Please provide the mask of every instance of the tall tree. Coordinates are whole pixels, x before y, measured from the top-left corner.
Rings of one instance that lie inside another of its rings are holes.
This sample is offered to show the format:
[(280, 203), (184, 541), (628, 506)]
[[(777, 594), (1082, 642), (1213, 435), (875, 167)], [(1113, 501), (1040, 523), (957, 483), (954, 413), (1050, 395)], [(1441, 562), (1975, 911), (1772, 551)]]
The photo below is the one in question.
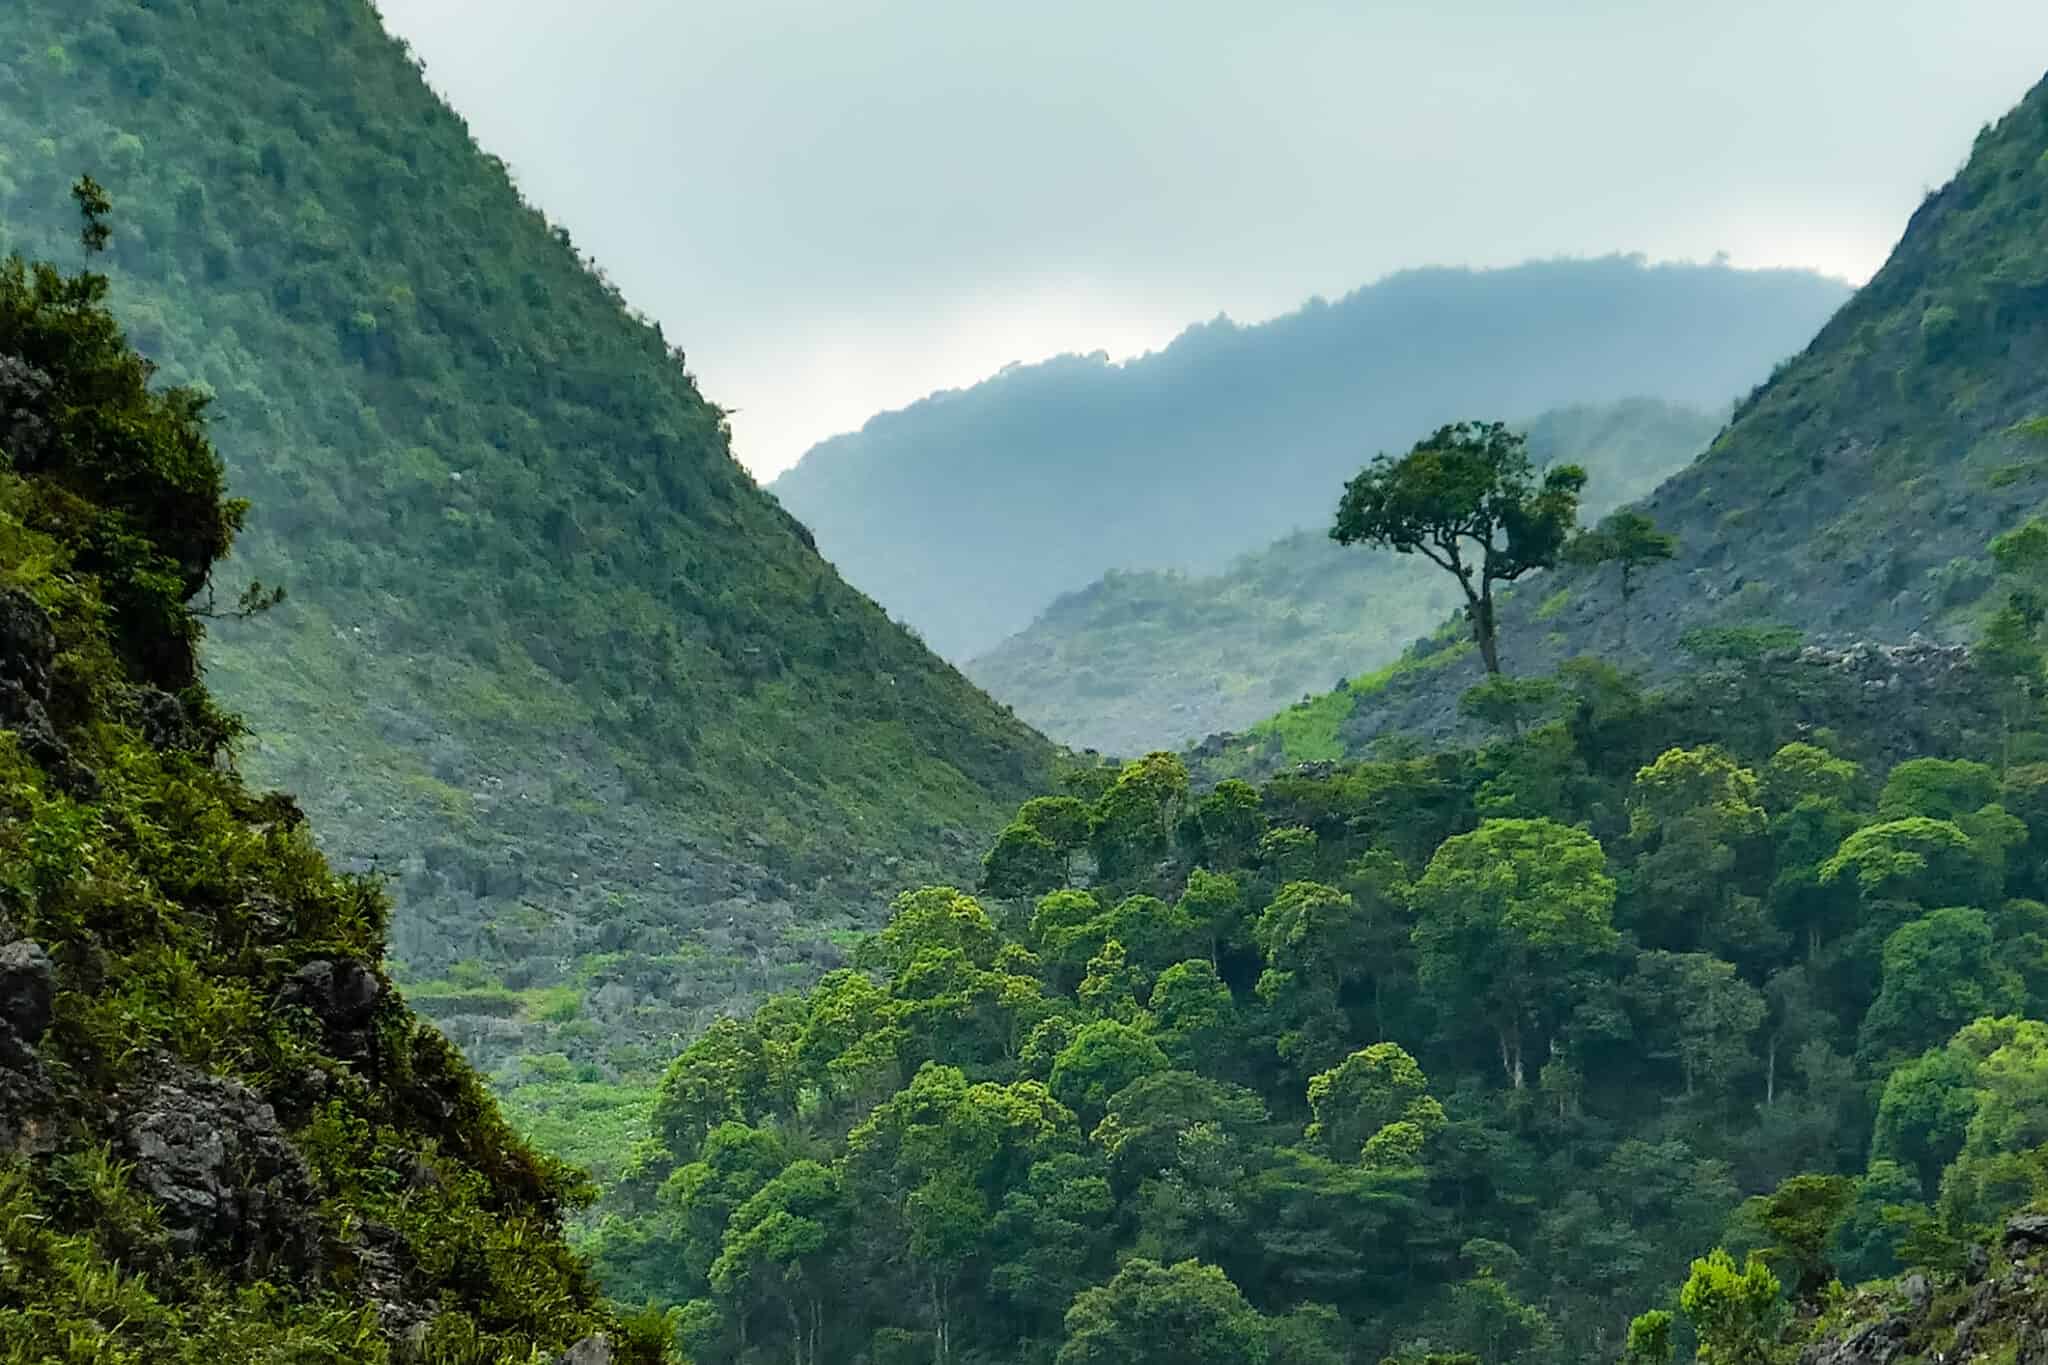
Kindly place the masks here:
[(1465, 596), (1473, 637), (1489, 674), (1499, 674), (1495, 587), (1556, 563), (1574, 529), (1587, 473), (1577, 465), (1554, 466), (1539, 477), (1526, 451), (1525, 438), (1497, 422), (1462, 422), (1442, 427), (1399, 458), (1384, 453), (1348, 482), (1329, 535), (1343, 545), (1364, 544), (1405, 554), (1419, 553), (1455, 577)]
[(1564, 998), (1567, 974), (1591, 957), (1610, 950), (1618, 939), (1611, 922), (1615, 891), (1600, 844), (1588, 833), (1548, 820), (1487, 820), (1474, 832), (1445, 840), (1414, 889), (1418, 918), (1414, 932), (1422, 984), (1446, 998), (1472, 1001), (1496, 1031), (1501, 1068), (1514, 1089), (1525, 1084), (1524, 1041), (1528, 1024), (1544, 1005)]
[(1057, 1365), (1266, 1365), (1266, 1323), (1221, 1270), (1190, 1260), (1168, 1267), (1138, 1258), (1129, 1262), (1108, 1284), (1086, 1290), (1076, 1298), (1066, 1317), (1066, 1341), (1057, 1354)]

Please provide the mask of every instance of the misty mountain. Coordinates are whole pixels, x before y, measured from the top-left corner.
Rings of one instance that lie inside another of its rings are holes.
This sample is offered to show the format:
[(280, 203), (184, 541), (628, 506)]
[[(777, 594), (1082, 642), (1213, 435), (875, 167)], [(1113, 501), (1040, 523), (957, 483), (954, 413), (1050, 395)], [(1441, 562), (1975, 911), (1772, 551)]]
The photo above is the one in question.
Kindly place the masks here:
[[(2048, 194), (2048, 84), (1979, 136), (1964, 169), (1920, 205), (1887, 263), (1796, 355), (1743, 403), (1709, 450), (1642, 500), (1639, 508), (1680, 539), (1676, 559), (1641, 576), (1623, 642), (1613, 573), (1564, 567), (1519, 586), (1503, 613), (1503, 655), (1510, 672), (1543, 673), (1570, 656), (1595, 653), (1656, 677), (1695, 665), (1701, 651), (1764, 650), (1773, 642), (1976, 638), (1992, 604), (2003, 600), (1987, 544), (2048, 504), (2048, 249), (2040, 229)], [(1461, 659), (1444, 670), (1402, 677), (1375, 695), (1319, 698), (1317, 708), (1344, 713), (1330, 728), (1347, 752), (1361, 752), (1383, 734), (1442, 736), (1454, 730), (1457, 692), (1478, 678), (1477, 663)], [(1227, 748), (1240, 760), (1285, 761), (1279, 728)]]
[(1221, 319), (1190, 328), (1164, 350), (1121, 364), (1097, 353), (1017, 366), (965, 391), (940, 393), (820, 445), (770, 486), (841, 572), (951, 659), (971, 658), (1025, 627), (1051, 601), (1115, 569), (1211, 573), (1293, 531), (1322, 524), (1344, 480), (1379, 448), (1402, 447), (1440, 422), (1649, 395), (1711, 408), (1751, 388), (1849, 295), (1845, 285), (1810, 273), (1648, 263), (1621, 256), (1595, 260), (1537, 262), (1505, 270), (1417, 269), (1253, 327)]

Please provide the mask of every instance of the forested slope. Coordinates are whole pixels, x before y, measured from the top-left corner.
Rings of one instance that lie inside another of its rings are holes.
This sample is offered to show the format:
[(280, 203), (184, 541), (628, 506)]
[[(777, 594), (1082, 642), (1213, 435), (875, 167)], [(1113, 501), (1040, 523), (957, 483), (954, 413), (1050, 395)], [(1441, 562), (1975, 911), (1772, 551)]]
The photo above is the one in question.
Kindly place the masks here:
[[(1320, 528), (1291, 535), (1209, 577), (1162, 571), (1115, 572), (1053, 603), (1029, 628), (963, 666), (967, 675), (1042, 731), (1065, 744), (1125, 755), (1180, 746), (1216, 732), (1247, 728), (1306, 695), (1389, 664), (1418, 637), (1433, 633), (1460, 600), (1452, 580), (1419, 558), (1341, 549)], [(1539, 463), (1576, 462), (1590, 471), (1587, 516), (1643, 496), (1709, 445), (1722, 419), (1705, 411), (1650, 398), (1548, 411), (1526, 424), (1530, 453)]]
[[(1473, 666), (1456, 621), (1373, 683), (1325, 696), (1236, 743), (1201, 746), (1206, 782), (1168, 753), (1068, 775), (1063, 794), (1029, 801), (989, 849), (977, 887), (912, 890), (844, 972), (713, 1029), (677, 1057), (652, 1107), (656, 1140), (614, 1189), (594, 1246), (614, 1287), (668, 1303), (692, 1359), (1050, 1361), (1057, 1365), (1328, 1365), (1348, 1361), (1801, 1365), (2037, 1360), (2048, 1322), (2039, 1287), (2048, 1193), (2048, 519), (2039, 514), (2048, 297), (2048, 87), (1982, 137), (1961, 177), (1922, 208), (1888, 267), (1646, 507), (1682, 537), (1677, 563), (1646, 570), (1623, 649), (1611, 570), (1540, 576), (1519, 587), (1505, 624), (1508, 661), (1532, 685), (1499, 689), (1446, 744)], [(1917, 626), (1969, 629), (1982, 643), (1802, 644), (1800, 628), (1869, 634)]]
[(213, 1364), (267, 1361), (482, 1365), (486, 1362), (657, 1362), (666, 1352), (659, 1322), (624, 1331), (560, 1236), (563, 1219), (587, 1194), (583, 1177), (521, 1143), (454, 1047), (395, 993), (383, 959), (388, 902), (376, 881), (331, 872), (292, 799), (247, 788), (228, 762), (239, 728), (198, 680), (208, 582), (248, 509), (229, 500), (193, 394), (157, 386), (104, 307), (105, 278), (26, 267), (18, 256), (0, 264), (0, 1361)]
[(415, 979), (461, 969), (422, 998), (470, 1044), (516, 1053), (536, 1031), (581, 1025), (586, 1060), (631, 1068), (634, 1039), (694, 1029), (724, 1002), (795, 973), (885, 897), (876, 886), (913, 868), (960, 868), (1009, 802), (1045, 781), (1051, 750), (839, 580), (797, 524), (732, 461), (720, 410), (697, 391), (676, 344), (630, 309), (560, 231), (520, 200), (505, 166), (480, 152), (364, 0), (23, 0), (0, 7), (0, 242), (69, 260), (77, 253), (64, 189), (82, 169), (104, 182), (117, 208), (108, 272), (139, 347), (205, 394), (232, 490), (255, 502), (237, 564), (291, 594), (258, 628), (223, 621), (206, 649), (212, 685), (255, 729), (242, 761), (254, 778), (295, 790), (340, 862), (396, 877), (395, 954)]
[(2040, 1189), (2041, 1069), (2048, 1061), (2048, 741), (2038, 709), (1962, 649), (1718, 666), (1650, 695), (1601, 662), (1581, 661), (1557, 720), (1480, 747), (1296, 772), (1199, 793), (1170, 754), (1077, 776), (1067, 795), (1030, 802), (990, 851), (978, 894), (931, 887), (902, 896), (889, 927), (813, 990), (718, 1025), (679, 1056), (654, 1106), (655, 1143), (616, 1190), (595, 1250), (614, 1292), (674, 1303), (684, 1348), (707, 1365), (777, 1348), (819, 1362), (878, 1358), (1235, 1365), (1468, 1356), (1498, 1365), (1618, 1359), (1632, 1314), (1676, 1306), (1689, 1275), (1719, 1293), (1756, 1251), (1754, 1318), (1705, 1312), (1702, 1361), (1774, 1361), (1768, 1336), (1850, 1284), (1965, 1246)]
[(1659, 264), (1618, 258), (1529, 264), (1509, 270), (1414, 270), (1255, 327), (1219, 320), (1191, 328), (1162, 351), (1122, 364), (1082, 355), (1014, 367), (970, 389), (939, 394), (818, 446), (771, 488), (817, 535), (827, 559), (951, 659), (972, 658), (1023, 628), (1059, 594), (1079, 590), (1111, 570), (1177, 569), (1207, 574), (1296, 530), (1322, 525), (1343, 481), (1371, 451), (1475, 412), (1521, 418), (1553, 407), (1650, 395), (1715, 409), (1744, 392), (1805, 340), (1849, 293), (1841, 283), (1805, 273)]

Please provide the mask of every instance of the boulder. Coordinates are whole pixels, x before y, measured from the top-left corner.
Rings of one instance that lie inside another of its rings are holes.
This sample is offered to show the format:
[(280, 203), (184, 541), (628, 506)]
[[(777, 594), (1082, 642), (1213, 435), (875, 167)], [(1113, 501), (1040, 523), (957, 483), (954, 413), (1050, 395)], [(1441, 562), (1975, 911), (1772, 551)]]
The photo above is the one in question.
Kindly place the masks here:
[(2048, 1247), (2048, 1213), (2020, 1213), (2009, 1218), (2004, 1229), (2004, 1244), (2016, 1253), (2023, 1253)]
[(557, 1359), (556, 1365), (611, 1365), (614, 1355), (605, 1336), (601, 1333), (587, 1336), (579, 1340)]
[(51, 1023), (56, 984), (54, 967), (46, 952), (33, 941), (22, 939), (0, 946), (0, 1022), (23, 1044), (32, 1047), (39, 1042)]
[(53, 628), (45, 611), (27, 594), (12, 589), (0, 592), (0, 725), (15, 732), (23, 753), (74, 791), (89, 785), (90, 780), (73, 758), (70, 750), (57, 733), (45, 707), (50, 698), (51, 670), (56, 644)]
[(319, 959), (304, 964), (288, 977), (277, 995), (280, 1005), (306, 1008), (323, 1024), (328, 1050), (343, 1060), (360, 1060), (372, 1054), (370, 1028), (377, 1005), (384, 995), (384, 985), (374, 972), (359, 963), (345, 959)]
[(1891, 1365), (1902, 1353), (1911, 1325), (1904, 1317), (1892, 1317), (1864, 1325), (1840, 1340), (1825, 1340), (1807, 1348), (1800, 1356), (1800, 1365)]
[(157, 1202), (174, 1247), (181, 1253), (202, 1255), (231, 1270), (250, 1275), (307, 1274), (315, 1264), (320, 1240), (312, 1214), (317, 1200), (306, 1164), (283, 1132), (269, 1103), (242, 1083), (185, 1068), (172, 1068), (153, 1081), (123, 1113), (123, 1138), (138, 1187)]

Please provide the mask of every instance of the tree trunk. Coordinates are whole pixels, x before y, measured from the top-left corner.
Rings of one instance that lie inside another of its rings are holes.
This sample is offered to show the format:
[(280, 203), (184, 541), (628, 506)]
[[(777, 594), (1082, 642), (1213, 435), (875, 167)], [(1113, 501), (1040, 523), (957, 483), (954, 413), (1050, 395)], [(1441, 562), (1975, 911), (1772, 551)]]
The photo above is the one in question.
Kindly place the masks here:
[(1524, 1088), (1524, 1073), (1520, 1024), (1518, 1020), (1500, 1026), (1498, 1030), (1499, 1053), (1503, 1070), (1513, 1089), (1518, 1090)]
[(1472, 612), (1474, 638), (1489, 676), (1498, 676), (1501, 671), (1497, 647), (1495, 614), (1489, 583), (1476, 600)]
[(1778, 1036), (1773, 1032), (1767, 1045), (1766, 1092), (1765, 1106), (1769, 1107), (1774, 1103), (1775, 1087), (1775, 1068), (1778, 1045)]
[(944, 1291), (938, 1278), (935, 1274), (931, 1281), (931, 1289), (934, 1320), (934, 1365), (947, 1365), (950, 1352), (948, 1333), (947, 1311)]

